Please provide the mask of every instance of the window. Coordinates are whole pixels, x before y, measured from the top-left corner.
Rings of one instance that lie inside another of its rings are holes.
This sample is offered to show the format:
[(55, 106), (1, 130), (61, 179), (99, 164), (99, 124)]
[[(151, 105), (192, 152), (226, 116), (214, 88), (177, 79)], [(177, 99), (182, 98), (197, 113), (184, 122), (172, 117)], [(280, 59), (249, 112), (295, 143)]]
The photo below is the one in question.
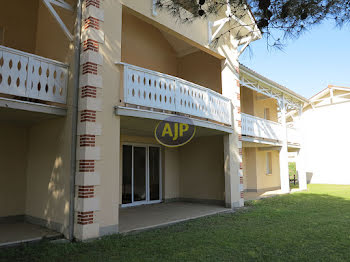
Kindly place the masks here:
[(5, 34), (4, 26), (3, 28), (0, 24), (0, 45), (4, 45), (4, 32)]
[(264, 108), (264, 119), (269, 120), (270, 120), (270, 112), (269, 108)]
[(271, 152), (267, 152), (266, 155), (266, 175), (271, 175), (272, 173), (272, 154)]

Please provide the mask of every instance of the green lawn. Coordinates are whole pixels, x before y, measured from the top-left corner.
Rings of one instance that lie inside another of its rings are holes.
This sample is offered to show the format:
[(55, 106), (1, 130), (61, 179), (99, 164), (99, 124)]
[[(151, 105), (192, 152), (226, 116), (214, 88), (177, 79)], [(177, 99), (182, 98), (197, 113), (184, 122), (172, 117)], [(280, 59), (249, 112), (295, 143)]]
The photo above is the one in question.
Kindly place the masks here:
[(14, 248), (0, 249), (0, 261), (146, 261), (310, 261), (350, 261), (350, 186), (311, 185), (308, 192), (298, 193), (276, 197), (248, 203), (247, 207), (233, 214), (221, 214), (175, 225), (169, 227), (126, 236), (118, 235), (87, 243), (61, 244), (43, 243)]

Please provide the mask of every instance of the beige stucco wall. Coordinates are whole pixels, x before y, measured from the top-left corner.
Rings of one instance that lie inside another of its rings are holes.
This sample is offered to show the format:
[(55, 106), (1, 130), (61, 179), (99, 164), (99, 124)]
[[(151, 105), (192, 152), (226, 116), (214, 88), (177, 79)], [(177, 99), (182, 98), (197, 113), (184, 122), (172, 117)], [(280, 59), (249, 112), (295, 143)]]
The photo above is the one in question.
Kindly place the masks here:
[(213, 90), (219, 93), (222, 93), (221, 82), (221, 60), (202, 51), (198, 51), (185, 56), (178, 59), (178, 76), (186, 80), (200, 85)]
[(188, 81), (198, 84), (211, 89), (217, 92), (221, 93), (221, 60), (202, 51), (198, 51), (181, 57), (178, 57), (176, 52), (161, 31), (161, 30), (130, 13), (128, 9), (124, 7), (123, 12), (122, 39), (122, 62), (127, 63), (170, 75), (177, 76)]
[[(73, 47), (70, 41), (67, 37), (55, 18), (53, 16), (43, 2), (44, 1), (39, 1), (38, 14), (37, 13), (36, 43), (35, 54), (62, 62), (69, 63), (70, 59), (71, 59), (68, 53), (72, 51)], [(68, 10), (61, 8), (55, 8), (55, 9), (64, 23), (72, 34), (73, 35), (76, 16), (76, 12), (72, 12)], [(74, 8), (76, 0), (70, 0), (69, 2)]]
[(1, 123), (0, 134), (0, 164), (1, 168), (0, 175), (0, 217), (19, 215), (23, 215), (25, 211), (26, 179), (26, 173), (25, 175), (27, 160), (27, 128), (23, 127), (20, 127), (4, 123)]
[(156, 16), (152, 15), (152, 0), (147, 0), (143, 1), (137, 0), (121, 0), (124, 6), (130, 9), (134, 14), (138, 16), (142, 19), (148, 22), (153, 24), (153, 25), (166, 31), (193, 45), (206, 50), (206, 51), (219, 56), (217, 53), (210, 50), (206, 48), (208, 45), (208, 24), (206, 19), (200, 19), (196, 20), (191, 23), (181, 23), (175, 19), (172, 15), (165, 11), (158, 10)]
[[(261, 151), (256, 147), (246, 147), (243, 151), (243, 162), (244, 184), (245, 190), (252, 191), (261, 191), (278, 188), (280, 187), (280, 181), (279, 158), (279, 151)], [(266, 152), (271, 152), (272, 162), (272, 174), (266, 175)]]
[(256, 189), (257, 187), (257, 182), (256, 161), (256, 148), (243, 148), (243, 171), (244, 185), (245, 189), (250, 190)]
[(163, 148), (163, 199), (175, 199), (180, 197), (180, 172), (182, 164), (180, 160), (180, 152), (179, 148)]
[[(257, 150), (256, 153), (256, 164), (257, 184), (257, 188), (260, 192), (261, 191), (272, 189), (280, 188), (280, 179), (279, 158), (279, 152), (277, 151), (261, 151)], [(268, 175), (266, 175), (266, 156), (267, 152), (271, 152), (272, 162), (272, 174)]]
[(62, 231), (67, 231), (69, 211), (70, 189), (70, 171), (71, 161), (70, 157), (71, 143), (71, 126), (69, 121), (65, 118), (48, 120), (43, 121), (33, 126), (29, 129), (29, 137), (27, 170), (26, 203), (26, 214), (34, 217), (43, 219), (49, 222), (56, 222), (63, 226)]
[(257, 98), (262, 96), (262, 95), (253, 90), (250, 89), (246, 87), (241, 87), (241, 105), (242, 113), (244, 113), (256, 116), (262, 118), (264, 118), (264, 110), (265, 108), (269, 108), (270, 112), (270, 120), (273, 121), (278, 122), (278, 109), (277, 100), (273, 99), (274, 98), (263, 99), (259, 99)]
[(36, 32), (37, 20), (38, 6), (39, 0), (18, 0), (14, 1), (3, 1), (2, 5), (0, 9), (0, 26), (5, 28), (4, 45), (12, 48), (27, 52), (34, 53), (35, 49), (36, 41)]
[(152, 70), (176, 76), (177, 74), (177, 58), (175, 52), (169, 43), (162, 34), (159, 29), (129, 13), (124, 8), (123, 12), (122, 39), (122, 62), (123, 62), (138, 66)]
[(258, 95), (259, 94), (255, 92), (254, 111), (254, 115), (260, 117), (260, 118), (264, 118), (264, 110), (265, 108), (269, 108), (270, 114), (270, 118), (269, 120), (273, 121), (278, 122), (277, 104), (277, 100), (271, 98), (264, 100), (257, 100), (256, 98)]
[(115, 66), (115, 62), (121, 61), (122, 29), (122, 7), (119, 0), (105, 0), (102, 5), (104, 12), (105, 21), (102, 26), (105, 36), (105, 43), (100, 45), (100, 52), (104, 57), (103, 65), (100, 72), (103, 80), (102, 112), (97, 112), (97, 122), (101, 124), (102, 128), (102, 135), (96, 138), (96, 145), (100, 147), (101, 160), (96, 162), (96, 167), (101, 177), (100, 186), (97, 186), (96, 195), (99, 199), (100, 209), (96, 214), (96, 220), (100, 225), (100, 230), (104, 227), (114, 226), (118, 224), (118, 212), (120, 200), (119, 188), (120, 146), (120, 117), (115, 115), (113, 108), (118, 104), (120, 87), (120, 74), (119, 67)]
[(245, 113), (250, 115), (254, 115), (254, 91), (250, 89), (245, 87), (242, 87), (240, 88), (241, 92), (241, 109), (242, 113)]
[(191, 142), (180, 148), (180, 164), (181, 162), (180, 171), (180, 197), (183, 198), (197, 199), (212, 200), (224, 200), (224, 172), (223, 136), (211, 136), (209, 137), (202, 137), (193, 139)]
[[(43, 120), (30, 127), (28, 138), (28, 155), (26, 177), (28, 182), (26, 186), (26, 202), (25, 213), (30, 216), (46, 220), (48, 224), (57, 223), (55, 227), (59, 226), (61, 231), (67, 236), (68, 232), (69, 212), (71, 168), (72, 124), (74, 81), (74, 49), (70, 42), (45, 5), (41, 1), (38, 8), (37, 21), (36, 47), (35, 53), (41, 56), (67, 63), (69, 65), (68, 86), (67, 103), (66, 107), (68, 115), (47, 120)], [(57, 7), (57, 11), (74, 36), (74, 24), (77, 14)], [(74, 7), (76, 1), (72, 0), (68, 2)]]

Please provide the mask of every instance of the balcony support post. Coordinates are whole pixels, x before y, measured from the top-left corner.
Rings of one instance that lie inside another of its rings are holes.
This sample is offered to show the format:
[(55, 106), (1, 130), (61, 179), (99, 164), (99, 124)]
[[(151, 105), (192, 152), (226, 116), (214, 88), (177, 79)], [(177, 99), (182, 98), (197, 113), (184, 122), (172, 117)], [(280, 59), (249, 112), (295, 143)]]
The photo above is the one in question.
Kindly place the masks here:
[[(300, 141), (300, 148), (297, 154), (296, 169), (297, 167), (299, 185), (299, 189), (303, 190), (307, 190), (307, 179), (305, 169), (305, 162), (304, 164), (305, 158), (304, 149), (303, 145), (303, 141)], [(297, 127), (299, 131), (299, 132), (303, 132), (301, 124), (301, 117), (303, 108), (304, 107), (300, 106), (299, 111), (299, 116), (297, 122)], [(304, 136), (301, 136), (301, 140), (302, 138)]]
[(286, 193), (290, 192), (289, 179), (288, 158), (288, 148), (287, 135), (286, 114), (286, 105), (284, 95), (283, 95), (281, 100), (279, 100), (279, 105), (281, 114), (281, 118), (282, 132), (281, 131), (282, 146), (279, 154), (280, 174), (281, 191), (285, 193)]

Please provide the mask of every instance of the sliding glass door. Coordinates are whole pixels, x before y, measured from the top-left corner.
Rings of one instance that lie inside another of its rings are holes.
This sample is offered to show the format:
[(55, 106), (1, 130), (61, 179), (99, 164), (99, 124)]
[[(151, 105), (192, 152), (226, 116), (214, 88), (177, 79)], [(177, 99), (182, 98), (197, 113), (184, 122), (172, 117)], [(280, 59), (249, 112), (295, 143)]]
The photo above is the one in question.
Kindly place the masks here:
[(123, 170), (122, 203), (123, 206), (127, 206), (152, 203), (160, 202), (161, 198), (161, 170), (160, 151), (160, 147), (154, 146), (132, 145), (123, 145), (123, 165), (122, 172)]

